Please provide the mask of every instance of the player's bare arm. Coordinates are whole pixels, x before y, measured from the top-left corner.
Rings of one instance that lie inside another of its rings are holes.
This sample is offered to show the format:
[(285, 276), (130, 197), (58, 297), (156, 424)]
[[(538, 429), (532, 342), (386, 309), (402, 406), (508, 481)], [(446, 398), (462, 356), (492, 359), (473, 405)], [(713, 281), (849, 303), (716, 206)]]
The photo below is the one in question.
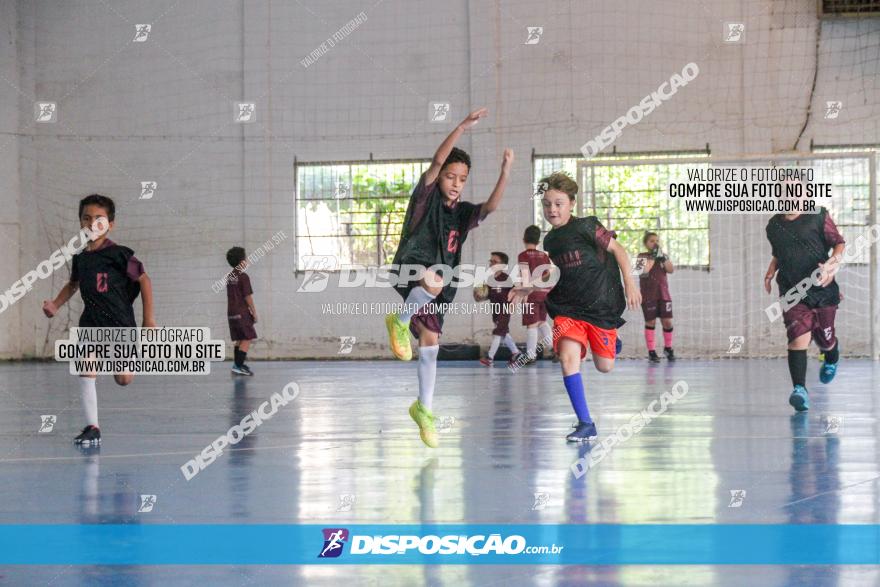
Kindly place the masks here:
[(838, 243), (833, 249), (832, 254), (828, 261), (819, 264), (821, 271), (818, 281), (818, 285), (825, 287), (829, 285), (834, 279), (840, 268), (840, 264), (845, 248), (845, 243)]
[(70, 281), (62, 287), (55, 299), (51, 300), (45, 300), (42, 308), (44, 313), (48, 318), (52, 318), (65, 303), (75, 294), (78, 289), (78, 282)]
[(764, 278), (764, 286), (765, 290), (768, 294), (772, 293), (772, 281), (777, 271), (778, 267), (778, 261), (776, 257), (772, 257), (772, 258)]
[[(631, 310), (639, 307), (641, 303), (641, 295), (640, 290), (632, 276), (632, 272), (626, 269), (622, 269), (621, 272), (624, 284), (625, 295), (627, 300), (627, 305)], [(614, 239), (610, 239), (607, 249), (615, 258), (620, 268), (627, 268), (631, 267), (630, 260), (628, 255), (623, 247)]]
[(253, 318), (254, 323), (258, 323), (257, 311), (256, 313), (255, 305), (253, 301), (253, 295), (246, 295), (245, 299), (248, 309), (251, 314)]
[(156, 327), (154, 316), (153, 303), (153, 292), (151, 280), (146, 273), (142, 273), (138, 279), (141, 290), (143, 317), (142, 326), (146, 328), (152, 328)]
[(481, 108), (469, 114), (446, 138), (436, 151), (431, 164), (425, 175), (426, 184), (430, 184), (437, 180), (441, 169), (456, 143), (463, 133), (478, 123), (480, 119), (488, 115), (488, 108)]
[(500, 204), (509, 176), (511, 167), (514, 160), (514, 154), (512, 149), (506, 148), (503, 154), (501, 170), (498, 180), (494, 189), (488, 200), (483, 203), (481, 211), (483, 217), (495, 211)]

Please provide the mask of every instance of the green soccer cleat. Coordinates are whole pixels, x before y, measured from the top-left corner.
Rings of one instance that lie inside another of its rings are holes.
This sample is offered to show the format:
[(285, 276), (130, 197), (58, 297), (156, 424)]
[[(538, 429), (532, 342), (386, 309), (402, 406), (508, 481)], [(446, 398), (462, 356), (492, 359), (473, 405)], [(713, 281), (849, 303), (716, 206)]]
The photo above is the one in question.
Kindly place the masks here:
[(412, 349), (410, 343), (410, 333), (408, 325), (401, 322), (397, 314), (391, 313), (386, 315), (385, 322), (389, 337), (390, 344), (393, 355), (398, 359), (408, 361), (412, 359)]
[(434, 421), (436, 417), (426, 408), (422, 404), (418, 399), (409, 407), (409, 413), (411, 417), (420, 428), (420, 436), (425, 445), (431, 448), (437, 448), (439, 443)]

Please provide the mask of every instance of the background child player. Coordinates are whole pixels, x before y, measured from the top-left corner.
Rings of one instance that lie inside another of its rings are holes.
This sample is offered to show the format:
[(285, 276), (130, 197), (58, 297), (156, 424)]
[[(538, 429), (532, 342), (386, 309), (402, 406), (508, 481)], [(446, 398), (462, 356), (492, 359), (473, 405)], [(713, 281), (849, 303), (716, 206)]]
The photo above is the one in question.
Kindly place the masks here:
[[(544, 248), (561, 273), (559, 279), (548, 295), (546, 301), (549, 314), (554, 320), (554, 349), (559, 356), (565, 387), (578, 420), (577, 428), (565, 438), (570, 442), (583, 442), (597, 436), (596, 427), (589, 413), (579, 366), (589, 347), (596, 370), (609, 373), (615, 364), (617, 329), (625, 323), (621, 316), (627, 305), (634, 310), (642, 299), (631, 274), (629, 256), (595, 216), (580, 218), (571, 215), (578, 188), (577, 183), (564, 172), (556, 172), (541, 180), (545, 187), (542, 202), (544, 216), (553, 228), (544, 237)], [(535, 287), (514, 288), (510, 295), (514, 299), (524, 299)]]
[(233, 247), (227, 251), (226, 257), (229, 264), (233, 269), (227, 276), (226, 284), (227, 298), (227, 313), (231, 339), (234, 343), (234, 360), (231, 372), (238, 375), (252, 376), (253, 372), (246, 364), (248, 350), (252, 340), (256, 339), (257, 335), (254, 326), (258, 320), (252, 296), (253, 292), (249, 276), (245, 273), (248, 263), (245, 250), (241, 247)]
[[(807, 351), (812, 337), (823, 352), (820, 376), (821, 383), (828, 383), (835, 377), (839, 355), (839, 345), (834, 324), (837, 307), (841, 299), (838, 285), (834, 278), (839, 268), (839, 261), (845, 249), (845, 242), (827, 210), (821, 206), (817, 214), (776, 214), (769, 220), (766, 233), (772, 249), (772, 257), (764, 279), (765, 291), (772, 293), (771, 283), (775, 274), (780, 298), (803, 280), (809, 278), (818, 267), (821, 271), (817, 285), (812, 284), (797, 304), (783, 312), (788, 341), (788, 364), (793, 387), (788, 403), (798, 411), (809, 410), (809, 396), (805, 385), (807, 365)], [(833, 248), (831, 256), (827, 252)]]
[[(522, 324), (526, 329), (526, 354), (529, 364), (537, 361), (537, 346), (538, 340), (549, 341), (552, 333), (547, 321), (546, 297), (549, 290), (539, 289), (530, 293), (522, 309)], [(523, 241), (526, 248), (518, 256), (518, 262), (523, 286), (531, 286), (531, 280), (535, 272), (539, 267), (551, 265), (549, 256), (544, 252), (537, 249), (541, 236), (541, 230), (536, 224), (526, 228), (524, 232)]]
[[(480, 205), (461, 201), (461, 195), (470, 170), (470, 156), (453, 146), (464, 131), (471, 128), (488, 114), (483, 107), (471, 113), (453, 130), (436, 151), (431, 164), (414, 189), (405, 215), (400, 242), (393, 261), (396, 268), (402, 265), (425, 268), (439, 263), (453, 269), (460, 264), (461, 248), (471, 230), (497, 208), (501, 200), (513, 159), (513, 151), (505, 148), (500, 176), (489, 199)], [(419, 340), (419, 398), (411, 405), (409, 413), (420, 429), (421, 440), (430, 447), (436, 447), (438, 442), (433, 415), (431, 411), (436, 373), (436, 364), (443, 319), (437, 305), (453, 302), (458, 284), (451, 278), (447, 286), (443, 287), (442, 276), (425, 269), (420, 279), (397, 284), (395, 288), (405, 301), (402, 313), (387, 315), (385, 320), (393, 355), (402, 360), (411, 360), (410, 332)]]
[(512, 288), (508, 274), (501, 269), (502, 266), (506, 267), (509, 261), (509, 256), (502, 252), (492, 252), (490, 256), (489, 267), (499, 267), (493, 274), (494, 282), (499, 285), (487, 284), (482, 288), (475, 288), (473, 293), (475, 301), (483, 301), (488, 299), (493, 308), (492, 319), (494, 325), (492, 342), (486, 357), (480, 359), (480, 363), (486, 366), (492, 366), (495, 355), (502, 341), (511, 353), (510, 363), (512, 364), (518, 360), (520, 352), (509, 333), (510, 311), (511, 304), (508, 300), (508, 295)]
[[(138, 295), (142, 297), (143, 327), (155, 327), (151, 281), (131, 249), (114, 243), (107, 237), (115, 226), (115, 204), (109, 197), (93, 194), (81, 200), (79, 204), (80, 227), (89, 229), (95, 234), (85, 250), (73, 256), (70, 278), (54, 299), (43, 303), (43, 313), (51, 319), (78, 289), (85, 304), (78, 325), (82, 328), (109, 327), (136, 327), (133, 304)], [(96, 374), (79, 374), (81, 398), (87, 425), (73, 441), (77, 444), (95, 445), (101, 443), (96, 394)], [(130, 373), (114, 374), (116, 384), (123, 386), (130, 384), (135, 377)]]
[(655, 332), (657, 316), (661, 319), (664, 341), (664, 354), (669, 361), (675, 361), (673, 347), (673, 318), (671, 297), (668, 284), (667, 275), (673, 273), (674, 267), (666, 254), (661, 250), (657, 233), (647, 231), (642, 239), (647, 251), (638, 254), (637, 263), (642, 269), (639, 280), (645, 326), (644, 334), (650, 362), (654, 363), (661, 362), (656, 352)]

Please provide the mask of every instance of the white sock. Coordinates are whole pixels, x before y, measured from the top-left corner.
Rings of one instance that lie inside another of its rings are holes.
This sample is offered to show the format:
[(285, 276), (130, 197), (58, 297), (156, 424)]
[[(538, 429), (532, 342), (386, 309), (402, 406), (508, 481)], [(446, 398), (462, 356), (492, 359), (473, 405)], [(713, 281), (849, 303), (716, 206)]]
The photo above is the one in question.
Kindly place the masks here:
[(426, 409), (431, 410), (435, 384), (436, 374), (436, 366), (439, 349), (439, 345), (425, 346), (419, 347), (418, 375), (419, 383), (419, 400)]
[(501, 341), (501, 336), (497, 335), (494, 335), (487, 355), (490, 360), (494, 359), (494, 357), (500, 345)]
[(82, 404), (86, 419), (86, 424), (98, 427), (98, 414), (96, 388), (96, 379), (87, 377), (79, 377)]
[(504, 338), (504, 342), (507, 347), (514, 356), (520, 352), (513, 339), (508, 332)]
[(552, 331), (550, 327), (546, 321), (543, 321), (537, 329), (540, 337), (540, 341), (543, 349), (550, 348), (552, 349), (553, 344), (552, 335)]
[(409, 324), (412, 317), (423, 307), (432, 301), (436, 297), (420, 286), (416, 286), (409, 293), (405, 301), (403, 310), (399, 314), (399, 318), (403, 324)]
[(536, 353), (538, 338), (538, 328), (527, 328), (526, 344), (526, 348), (527, 356), (531, 359), (536, 358)]

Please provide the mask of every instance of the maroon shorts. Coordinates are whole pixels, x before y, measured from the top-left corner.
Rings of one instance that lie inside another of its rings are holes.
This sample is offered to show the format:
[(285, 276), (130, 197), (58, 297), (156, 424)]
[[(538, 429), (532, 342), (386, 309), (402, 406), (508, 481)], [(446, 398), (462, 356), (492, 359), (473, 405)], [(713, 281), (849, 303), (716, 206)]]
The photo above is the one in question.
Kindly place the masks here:
[(822, 350), (831, 348), (835, 344), (836, 336), (834, 323), (837, 309), (836, 305), (827, 306), (816, 308), (811, 308), (805, 304), (799, 303), (783, 313), (783, 317), (787, 332), (788, 340), (790, 342), (807, 333), (812, 333), (812, 338)]
[(538, 324), (547, 320), (547, 310), (545, 301), (548, 292), (533, 292), (528, 297), (523, 305), (522, 316), (522, 325), (527, 327), (534, 324)]
[(418, 339), (419, 337), (417, 325), (420, 325), (424, 328), (438, 334), (438, 336), (442, 333), (443, 317), (437, 313), (427, 312), (423, 307), (418, 313), (411, 318), (409, 327), (410, 331), (414, 338)]
[(503, 337), (509, 333), (510, 313), (504, 313), (497, 315), (493, 315), (494, 328), (492, 332), (493, 335), (497, 335)]
[(240, 314), (242, 315), (229, 316), (228, 318), (231, 340), (235, 341), (252, 340), (257, 338), (252, 317), (249, 315)]
[(645, 321), (650, 321), (655, 320), (657, 317), (673, 319), (672, 304), (670, 300), (648, 300), (642, 302), (642, 308)]

